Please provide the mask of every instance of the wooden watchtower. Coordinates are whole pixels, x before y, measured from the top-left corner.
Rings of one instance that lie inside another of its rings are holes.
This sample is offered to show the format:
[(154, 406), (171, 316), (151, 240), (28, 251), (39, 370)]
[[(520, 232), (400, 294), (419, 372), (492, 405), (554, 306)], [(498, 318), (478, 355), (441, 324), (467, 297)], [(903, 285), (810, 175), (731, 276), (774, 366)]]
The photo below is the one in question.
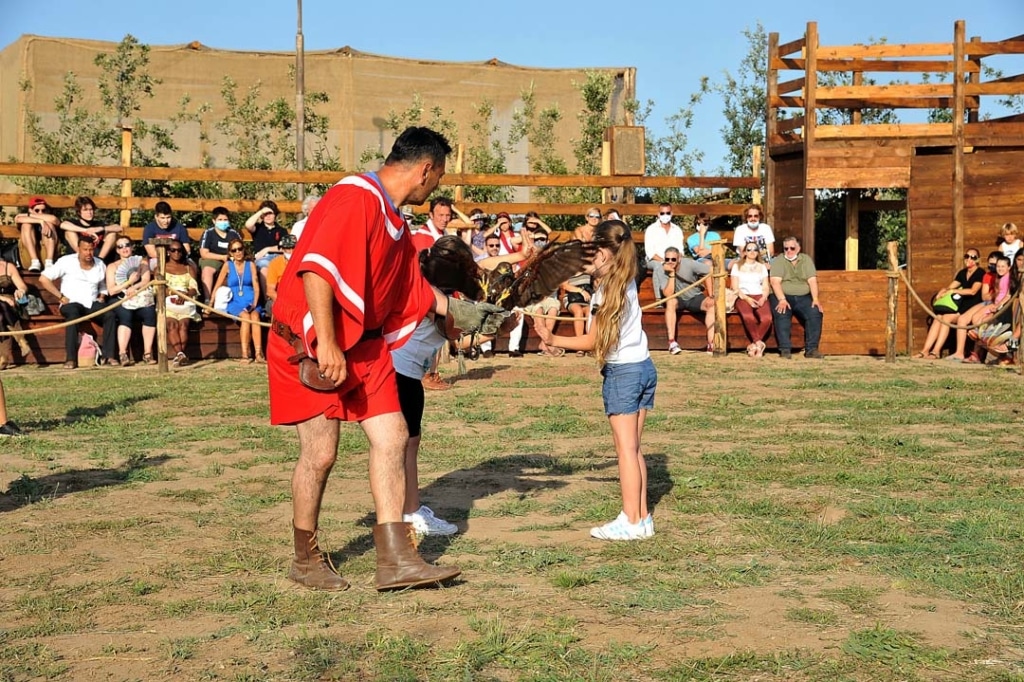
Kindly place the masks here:
[[(811, 255), (826, 249), (845, 249), (847, 270), (857, 270), (859, 211), (904, 208), (907, 212), (907, 260), (914, 289), (927, 298), (963, 266), (962, 255), (965, 247), (977, 247), (984, 255), (995, 247), (1001, 225), (1011, 221), (1024, 229), (1024, 113), (1008, 115), (996, 100), (1024, 95), (1024, 74), (994, 77), (991, 70), (1003, 67), (994, 56), (1024, 55), (1024, 35), (995, 42), (966, 37), (964, 20), (955, 21), (951, 43), (858, 45), (831, 47), (820, 45), (816, 22), (808, 23), (804, 37), (781, 45), (777, 32), (769, 36), (766, 189), (769, 223), (797, 232)], [(876, 190), (882, 188), (905, 188), (906, 201), (874, 203), (861, 198), (871, 193), (847, 191), (846, 243), (815, 244), (815, 197), (822, 190)], [(911, 309), (906, 341), (911, 348), (925, 327), (926, 317), (919, 309)], [(879, 111), (892, 112), (901, 122), (877, 123)], [(933, 122), (936, 110), (949, 110), (948, 122)]]

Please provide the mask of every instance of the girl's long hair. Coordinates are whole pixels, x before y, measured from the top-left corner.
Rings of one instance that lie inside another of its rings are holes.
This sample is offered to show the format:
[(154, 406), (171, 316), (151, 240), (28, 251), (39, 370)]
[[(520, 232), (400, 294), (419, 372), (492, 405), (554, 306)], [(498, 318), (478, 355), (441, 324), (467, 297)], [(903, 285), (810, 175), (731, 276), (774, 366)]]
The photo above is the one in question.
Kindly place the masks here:
[(595, 227), (594, 242), (598, 247), (609, 249), (613, 256), (607, 272), (601, 276), (599, 285), (603, 292), (603, 297), (594, 319), (596, 337), (594, 352), (599, 365), (603, 366), (607, 357), (618, 345), (622, 320), (625, 313), (627, 288), (635, 281), (637, 270), (637, 252), (628, 226), (620, 220), (607, 220)]

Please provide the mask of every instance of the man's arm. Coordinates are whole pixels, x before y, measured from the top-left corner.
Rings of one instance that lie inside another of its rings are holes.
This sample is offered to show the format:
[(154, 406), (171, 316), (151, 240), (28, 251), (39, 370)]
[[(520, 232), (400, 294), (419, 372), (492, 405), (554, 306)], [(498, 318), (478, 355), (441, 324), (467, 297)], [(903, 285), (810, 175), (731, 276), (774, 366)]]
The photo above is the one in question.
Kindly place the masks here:
[(808, 279), (808, 283), (812, 298), (812, 307), (816, 307), (821, 312), (823, 312), (823, 308), (819, 300), (818, 280), (816, 276)]
[(335, 386), (339, 386), (345, 380), (347, 373), (344, 354), (338, 343), (335, 332), (334, 317), (335, 298), (331, 284), (315, 273), (305, 271), (302, 275), (303, 288), (316, 333), (317, 344), (316, 358), (320, 375), (333, 381)]

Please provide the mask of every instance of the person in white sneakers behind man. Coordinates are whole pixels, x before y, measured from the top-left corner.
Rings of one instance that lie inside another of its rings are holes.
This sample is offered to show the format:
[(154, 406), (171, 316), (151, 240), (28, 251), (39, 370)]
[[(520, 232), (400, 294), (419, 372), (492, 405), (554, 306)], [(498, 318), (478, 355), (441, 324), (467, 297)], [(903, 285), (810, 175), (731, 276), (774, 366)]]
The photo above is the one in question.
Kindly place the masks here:
[[(452, 201), (446, 197), (436, 197), (430, 201), (429, 216), (427, 222), (416, 231), (411, 233), (414, 246), (419, 251), (430, 248), (438, 239), (446, 234), (446, 229), (453, 216)], [(422, 382), (423, 388), (429, 390), (446, 390), (451, 389), (453, 385), (440, 377), (438, 370), (440, 355), (440, 348), (433, 356), (429, 369), (423, 377)]]

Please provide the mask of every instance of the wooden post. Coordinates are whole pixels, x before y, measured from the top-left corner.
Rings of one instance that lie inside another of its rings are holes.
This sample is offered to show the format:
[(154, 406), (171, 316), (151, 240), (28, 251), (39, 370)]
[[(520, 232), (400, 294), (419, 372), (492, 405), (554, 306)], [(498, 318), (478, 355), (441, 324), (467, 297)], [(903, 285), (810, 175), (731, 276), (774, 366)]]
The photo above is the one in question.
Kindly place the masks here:
[(752, 203), (762, 205), (762, 193), (760, 188), (761, 174), (761, 167), (763, 147), (760, 145), (754, 145), (752, 152), (752, 176), (758, 180), (759, 184), (758, 188), (752, 190)]
[[(611, 144), (606, 138), (602, 143), (601, 170), (601, 175), (606, 176), (611, 175)], [(606, 205), (611, 203), (612, 197), (611, 188), (603, 187), (601, 191), (601, 203)]]
[[(463, 173), (465, 149), (463, 143), (458, 143), (456, 150), (455, 173), (459, 174)], [(461, 204), (464, 200), (464, 191), (463, 186), (459, 185), (454, 188), (454, 201)]]
[(723, 357), (727, 352), (726, 295), (725, 260), (725, 243), (722, 239), (711, 242), (712, 272), (712, 288), (715, 305), (714, 346), (714, 356)]
[(778, 70), (774, 65), (776, 60), (779, 56), (779, 33), (769, 33), (768, 50), (768, 66), (766, 94), (766, 115), (765, 128), (766, 132), (765, 189), (765, 202), (763, 206), (764, 215), (762, 221), (772, 225), (777, 225), (774, 212), (777, 191), (776, 186), (776, 173), (771, 152), (771, 145), (775, 143), (777, 132), (778, 109), (773, 103), (773, 96), (777, 95), (778, 77)]
[(896, 363), (897, 306), (899, 277), (898, 270), (899, 266), (898, 259), (898, 242), (890, 240), (887, 244), (888, 258), (889, 262), (887, 304), (886, 349), (885, 363)]
[[(133, 128), (131, 123), (127, 121), (121, 121), (122, 134), (121, 139), (121, 165), (129, 168), (132, 164), (132, 132)], [(126, 208), (120, 211), (119, 225), (124, 229), (130, 227), (131, 210)], [(124, 179), (121, 183), (121, 189), (120, 196), (127, 198), (132, 197), (132, 180), (128, 179)]]
[(157, 344), (158, 373), (163, 374), (168, 373), (167, 350), (167, 337), (166, 306), (167, 288), (164, 283), (166, 272), (166, 257), (167, 249), (173, 240), (169, 238), (154, 238), (149, 242), (157, 248), (157, 276), (160, 283), (155, 286), (155, 297), (157, 320), (156, 336)]
[[(305, 119), (304, 94), (305, 87), (304, 68), (304, 38), (302, 30), (302, 0), (297, 0), (296, 65), (295, 73), (296, 95), (296, 170), (305, 171), (304, 137)], [(306, 193), (304, 183), (300, 182), (297, 187), (297, 196), (300, 203), (304, 201)]]
[(858, 189), (852, 188), (847, 190), (845, 199), (846, 219), (845, 267), (847, 271), (855, 271), (859, 269), (859, 211), (860, 195)]
[(817, 65), (817, 54), (819, 39), (816, 22), (808, 22), (805, 39), (805, 104), (803, 197), (802, 218), (802, 249), (810, 258), (815, 259), (815, 189), (808, 187), (808, 173), (809, 161), (815, 142), (816, 113)]
[(953, 131), (954, 143), (953, 158), (952, 199), (954, 238), (953, 251), (954, 272), (959, 267), (960, 257), (965, 248), (964, 201), (964, 151), (965, 85), (964, 81), (965, 69), (965, 20), (956, 20), (954, 30), (953, 60), (954, 64), (953, 97)]

